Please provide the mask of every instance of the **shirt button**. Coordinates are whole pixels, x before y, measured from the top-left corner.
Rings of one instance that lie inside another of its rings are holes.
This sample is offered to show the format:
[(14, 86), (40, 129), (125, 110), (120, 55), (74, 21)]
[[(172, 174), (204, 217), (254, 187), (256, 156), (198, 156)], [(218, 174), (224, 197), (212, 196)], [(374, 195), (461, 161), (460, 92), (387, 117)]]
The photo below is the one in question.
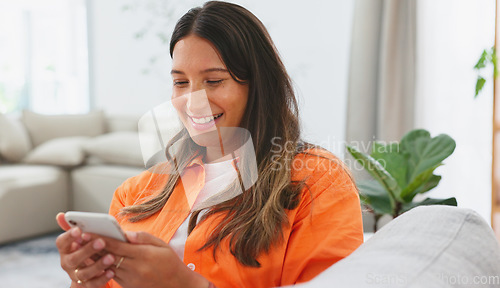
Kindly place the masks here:
[(188, 265), (187, 263), (187, 267), (193, 271), (195, 270), (195, 265), (193, 263), (189, 263)]

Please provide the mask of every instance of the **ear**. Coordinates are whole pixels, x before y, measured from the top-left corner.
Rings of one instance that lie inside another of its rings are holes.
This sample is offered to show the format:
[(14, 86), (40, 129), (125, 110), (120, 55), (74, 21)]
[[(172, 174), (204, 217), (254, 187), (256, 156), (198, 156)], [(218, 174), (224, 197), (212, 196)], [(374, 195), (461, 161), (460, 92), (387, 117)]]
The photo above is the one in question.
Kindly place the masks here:
[(69, 224), (66, 222), (65, 218), (65, 214), (61, 212), (56, 215), (56, 220), (59, 226), (65, 231), (69, 230), (71, 228)]

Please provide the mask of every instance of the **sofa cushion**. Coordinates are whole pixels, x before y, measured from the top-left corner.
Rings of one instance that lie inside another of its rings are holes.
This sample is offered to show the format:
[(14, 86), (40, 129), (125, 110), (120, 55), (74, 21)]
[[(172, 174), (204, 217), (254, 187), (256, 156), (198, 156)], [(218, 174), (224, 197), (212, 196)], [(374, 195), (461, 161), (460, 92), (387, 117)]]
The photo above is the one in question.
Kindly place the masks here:
[(40, 164), (53, 165), (67, 167), (73, 167), (82, 164), (85, 158), (85, 154), (82, 147), (84, 142), (89, 139), (86, 137), (65, 137), (63, 138), (58, 138), (47, 141), (38, 146), (26, 156), (26, 158), (22, 161), (29, 164)]
[[(42, 165), (44, 166), (16, 164), (17, 165), (0, 165), (0, 244), (7, 242), (60, 230), (54, 217), (59, 212), (68, 210), (69, 206), (69, 192), (68, 173), (62, 169), (52, 166)], [(1, 286), (6, 287), (2, 281)]]
[(109, 165), (86, 165), (72, 170), (71, 177), (73, 201), (72, 209), (79, 211), (96, 212), (104, 213), (108, 212), (109, 207), (115, 191), (126, 179), (137, 175), (144, 171), (144, 167), (132, 167)]
[(461, 208), (437, 205), (417, 207), (405, 213), (389, 223), (381, 229), (349, 256), (335, 264), (309, 282), (295, 287), (420, 287), (424, 288), (441, 287), (453, 287), (461, 281), (464, 287), (479, 287), (483, 281), (498, 281), (492, 284), (499, 285), (498, 272), (500, 268), (500, 248), (491, 228), (475, 211)]
[(88, 140), (84, 146), (84, 150), (89, 156), (101, 159), (104, 163), (122, 165), (142, 167), (144, 165), (137, 132), (125, 131), (117, 132), (105, 134)]
[(49, 140), (62, 137), (81, 136), (85, 136), (92, 137), (100, 135), (105, 132), (105, 124), (104, 113), (101, 111), (97, 111), (81, 115), (44, 115), (25, 110), (23, 112), (23, 121), (31, 138), (32, 143), (35, 147)]
[(0, 154), (2, 158), (8, 161), (13, 162), (18, 162), (25, 157), (28, 152), (32, 149), (32, 147), (29, 136), (25, 128), (20, 121), (9, 117), (3, 114), (0, 114)]

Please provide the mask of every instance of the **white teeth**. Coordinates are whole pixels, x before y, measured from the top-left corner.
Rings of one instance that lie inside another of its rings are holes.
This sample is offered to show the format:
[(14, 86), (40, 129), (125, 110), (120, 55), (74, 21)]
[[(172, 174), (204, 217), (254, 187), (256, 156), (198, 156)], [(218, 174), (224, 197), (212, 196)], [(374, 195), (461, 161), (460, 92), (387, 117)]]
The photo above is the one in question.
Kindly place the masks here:
[(222, 113), (215, 116), (215, 117), (213, 116), (197, 118), (191, 117), (194, 123), (201, 124), (209, 123), (210, 122), (217, 118), (219, 118), (222, 114)]

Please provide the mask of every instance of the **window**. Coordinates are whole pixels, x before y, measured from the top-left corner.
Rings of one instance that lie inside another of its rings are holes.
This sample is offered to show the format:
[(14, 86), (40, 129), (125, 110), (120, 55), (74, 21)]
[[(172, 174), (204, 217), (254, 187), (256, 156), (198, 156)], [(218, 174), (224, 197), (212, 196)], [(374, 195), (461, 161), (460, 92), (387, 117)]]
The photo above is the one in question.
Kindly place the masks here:
[(28, 109), (41, 113), (51, 114), (66, 113), (81, 113), (89, 111), (87, 39), (85, 0), (47, 0), (43, 1), (31, 0), (25, 1), (3, 1), (0, 5), (0, 112), (5, 113)]

